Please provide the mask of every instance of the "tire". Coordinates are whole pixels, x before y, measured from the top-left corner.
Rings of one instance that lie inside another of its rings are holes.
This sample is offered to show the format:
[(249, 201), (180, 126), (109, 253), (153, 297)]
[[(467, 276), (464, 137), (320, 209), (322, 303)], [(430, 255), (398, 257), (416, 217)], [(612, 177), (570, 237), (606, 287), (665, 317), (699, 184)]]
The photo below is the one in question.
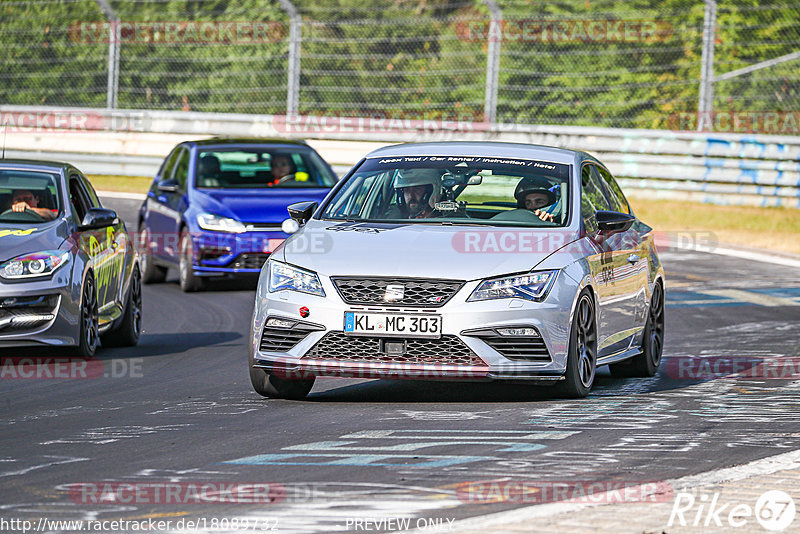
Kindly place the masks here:
[(163, 282), (166, 277), (168, 269), (164, 267), (155, 264), (153, 254), (150, 248), (149, 231), (143, 222), (139, 228), (140, 248), (139, 260), (142, 276), (142, 281), (146, 284)]
[(596, 374), (597, 350), (597, 323), (594, 302), (590, 291), (584, 289), (579, 296), (570, 330), (569, 339), (567, 366), (564, 379), (558, 383), (557, 388), (562, 395), (571, 398), (583, 398), (588, 395), (593, 385)]
[(628, 360), (609, 366), (612, 376), (620, 378), (631, 377), (651, 377), (656, 374), (662, 357), (664, 336), (664, 288), (658, 280), (654, 286), (648, 311), (648, 315), (644, 330), (640, 354)]
[(252, 353), (249, 358), (249, 372), (252, 385), (255, 391), (263, 397), (296, 400), (301, 400), (305, 398), (311, 390), (316, 378), (292, 380), (279, 378), (269, 373), (262, 369), (253, 367), (254, 361)]
[(98, 312), (97, 293), (93, 276), (90, 272), (86, 277), (81, 290), (80, 318), (79, 325), (79, 344), (75, 351), (77, 355), (86, 358), (91, 358), (95, 355), (98, 345), (99, 340), (98, 331)]
[(189, 232), (184, 228), (181, 232), (180, 238), (179, 255), (179, 281), (182, 291), (187, 292), (192, 292), (202, 290), (204, 285), (203, 280), (194, 274), (193, 267), (194, 250)]
[(141, 277), (138, 265), (135, 265), (131, 278), (129, 291), (124, 314), (121, 321), (115, 329), (101, 337), (103, 346), (114, 347), (129, 347), (137, 345), (141, 334), (142, 314), (142, 296)]

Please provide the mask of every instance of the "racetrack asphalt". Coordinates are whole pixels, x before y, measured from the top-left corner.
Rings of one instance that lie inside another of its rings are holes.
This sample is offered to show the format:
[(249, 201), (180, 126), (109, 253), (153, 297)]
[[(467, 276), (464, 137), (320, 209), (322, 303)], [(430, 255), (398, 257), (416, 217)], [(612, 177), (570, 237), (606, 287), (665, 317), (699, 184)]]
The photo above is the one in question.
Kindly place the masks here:
[[(363, 520), (378, 520), (368, 530), (401, 530), (404, 518), (446, 532), (449, 522), (532, 504), (546, 496), (501, 490), (523, 481), (540, 488), (549, 483), (654, 483), (736, 465), (800, 448), (800, 272), (794, 268), (693, 251), (662, 250), (667, 279), (665, 358), (655, 378), (615, 379), (603, 367), (587, 400), (559, 400), (544, 386), (321, 378), (305, 401), (265, 400), (253, 391), (248, 378), (246, 339), (254, 300), (253, 281), (219, 283), (200, 293), (182, 294), (173, 270), (165, 283), (144, 286), (144, 332), (138, 347), (98, 351), (103, 373), (92, 379), (0, 379), (2, 450), (0, 454), (0, 519), (169, 520), (173, 523), (159, 531), (185, 532), (177, 521), (206, 519), (199, 531), (232, 532), (254, 531), (321, 532), (365, 530)], [(201, 504), (185, 493), (204, 484), (211, 488), (248, 484), (273, 484), (269, 502), (239, 503), (212, 494)], [(163, 495), (132, 496), (131, 491), (115, 491), (122, 483), (149, 489), (160, 483), (182, 483), (179, 503)], [(138, 201), (108, 198), (106, 206), (117, 210), (133, 231)], [(7, 350), (3, 357), (59, 354), (53, 350)], [(727, 378), (725, 370), (737, 365), (751, 376)]]

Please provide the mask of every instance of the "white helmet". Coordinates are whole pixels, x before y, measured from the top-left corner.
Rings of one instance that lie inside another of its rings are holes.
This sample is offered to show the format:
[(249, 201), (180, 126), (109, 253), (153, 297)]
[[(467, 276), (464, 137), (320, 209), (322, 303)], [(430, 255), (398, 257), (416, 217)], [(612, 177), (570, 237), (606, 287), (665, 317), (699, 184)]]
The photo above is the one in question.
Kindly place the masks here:
[(435, 204), (440, 200), (442, 191), (442, 183), (441, 179), (443, 171), (436, 169), (412, 168), (410, 169), (400, 169), (395, 180), (394, 186), (398, 196), (398, 203), (404, 206), (405, 202), (402, 189), (408, 187), (427, 185), (431, 186), (427, 194), (427, 203), (434, 210)]

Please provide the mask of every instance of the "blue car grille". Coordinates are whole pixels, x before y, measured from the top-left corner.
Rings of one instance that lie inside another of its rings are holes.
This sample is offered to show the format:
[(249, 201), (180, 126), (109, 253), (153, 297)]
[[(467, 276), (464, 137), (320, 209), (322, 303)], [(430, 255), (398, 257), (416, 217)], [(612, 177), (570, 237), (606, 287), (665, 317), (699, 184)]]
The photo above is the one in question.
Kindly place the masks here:
[(228, 266), (229, 268), (238, 269), (261, 269), (264, 263), (268, 260), (269, 254), (265, 253), (243, 253), (236, 257)]

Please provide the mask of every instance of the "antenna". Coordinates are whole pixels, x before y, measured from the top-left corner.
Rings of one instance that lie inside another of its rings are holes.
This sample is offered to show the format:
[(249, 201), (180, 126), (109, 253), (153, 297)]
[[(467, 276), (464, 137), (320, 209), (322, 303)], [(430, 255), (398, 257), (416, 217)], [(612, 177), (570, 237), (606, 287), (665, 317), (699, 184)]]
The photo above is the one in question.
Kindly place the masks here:
[(0, 159), (5, 159), (5, 148), (7, 131), (8, 123), (4, 124), (3, 138), (2, 149), (2, 155)]

